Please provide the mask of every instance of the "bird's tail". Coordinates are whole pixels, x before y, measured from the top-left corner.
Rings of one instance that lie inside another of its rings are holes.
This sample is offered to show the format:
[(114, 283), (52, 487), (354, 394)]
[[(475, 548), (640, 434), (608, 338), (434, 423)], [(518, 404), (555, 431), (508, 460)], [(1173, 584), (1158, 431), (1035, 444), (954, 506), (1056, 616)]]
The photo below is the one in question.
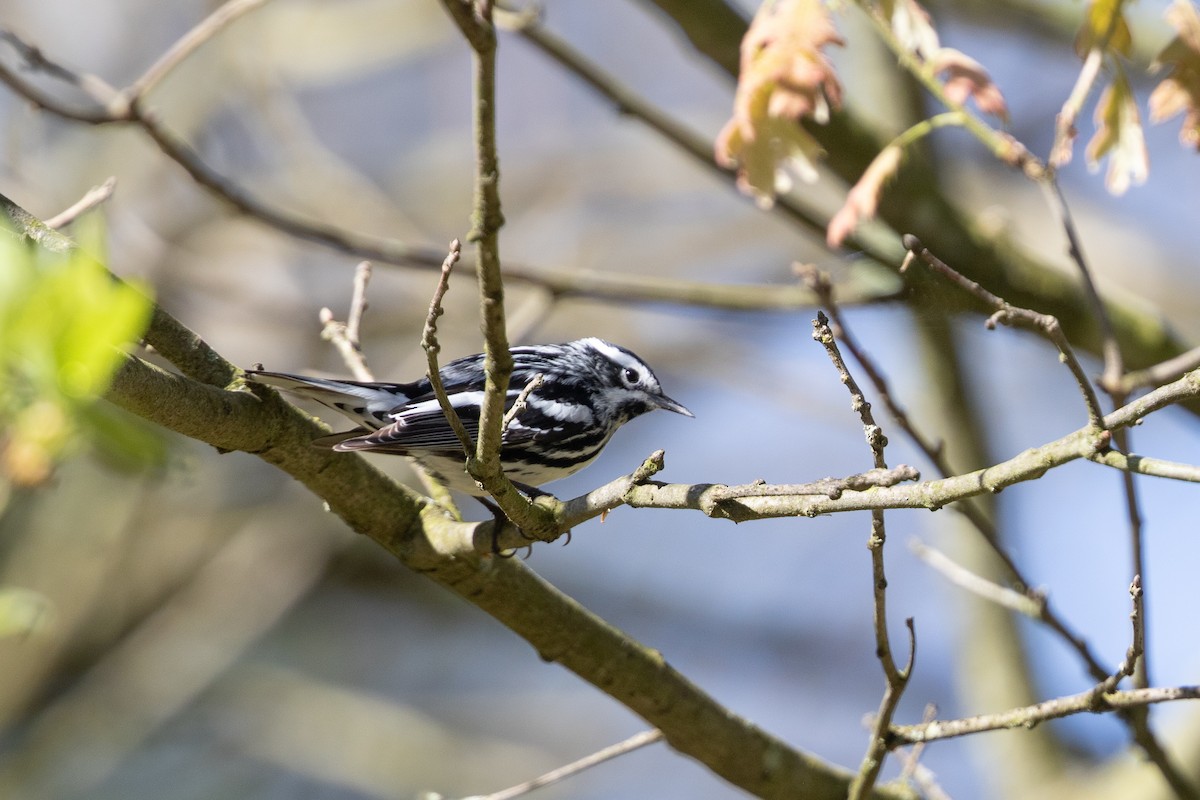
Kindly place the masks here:
[(342, 414), (368, 430), (375, 430), (392, 422), (389, 414), (407, 401), (412, 389), (410, 384), (378, 383), (328, 379), (260, 370), (246, 370), (246, 379), (315, 401)]

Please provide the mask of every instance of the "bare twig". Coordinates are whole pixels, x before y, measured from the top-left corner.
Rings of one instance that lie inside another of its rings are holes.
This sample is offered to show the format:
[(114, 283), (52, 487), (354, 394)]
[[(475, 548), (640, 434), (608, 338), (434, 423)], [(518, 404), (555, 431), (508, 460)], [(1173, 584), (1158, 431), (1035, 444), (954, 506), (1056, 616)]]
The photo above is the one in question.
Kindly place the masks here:
[[(1104, 367), (1099, 384), (1109, 394), (1115, 408), (1123, 405), (1129, 397), (1121, 387), (1124, 370), (1124, 360), (1111, 318), (1099, 294), (1083, 251), (1081, 241), (1061, 188), (1056, 179), (1051, 176), (1039, 182), (1049, 203), (1058, 216), (1067, 239), (1069, 255), (1077, 266), (1088, 303), (1101, 330)], [(1131, 709), (1125, 717), (1130, 724), (1134, 738), (1143, 748), (1180, 796), (1200, 797), (1200, 792), (1193, 788), (1168, 759), (1149, 727), (1147, 708)], [(1134, 472), (1123, 469), (1121, 478), (1126, 504), (1131, 556), (1131, 569), (1135, 579), (1144, 584), (1146, 577), (1146, 568), (1142, 518)], [(1133, 681), (1135, 686), (1143, 688), (1150, 686), (1150, 672), (1144, 647), (1134, 666)], [(1113, 432), (1116, 449), (1128, 453), (1132, 446), (1130, 433), (1126, 430), (1118, 430)], [(1144, 606), (1134, 618), (1135, 640), (1145, 641), (1146, 616)], [(1105, 38), (1111, 34), (1118, 15), (1113, 14)]]
[[(899, 781), (908, 781), (919, 787), (922, 797), (926, 800), (950, 800), (949, 796), (945, 793), (937, 782), (936, 777), (931, 770), (919, 762), (927, 745), (923, 741), (913, 745), (909, 751), (898, 750), (893, 754), (903, 763)], [(936, 719), (937, 709), (935, 705), (931, 703), (926, 706), (923, 716), (923, 723), (928, 724)]]
[(460, 257), (461, 245), (457, 238), (450, 242), (448, 252), (443, 262), (438, 283), (431, 300), (422, 335), (421, 345), (427, 355), (427, 374), (436, 397), (444, 415), (462, 445), (465, 457), (470, 458), (474, 451), (474, 444), (448, 396), (441, 379), (438, 358), (440, 346), (437, 340), (437, 319), (444, 313), (442, 302), (448, 287), (449, 278), (454, 265)]
[(322, 337), (334, 345), (357, 380), (364, 381), (375, 381), (374, 375), (367, 364), (366, 357), (361, 345), (361, 321), (367, 305), (366, 291), (371, 275), (371, 262), (363, 261), (356, 268), (350, 307), (347, 319), (344, 323), (336, 319), (329, 308), (322, 308), (319, 314), (319, 318), (323, 326)]
[(113, 194), (116, 184), (116, 176), (110, 176), (101, 184), (88, 190), (81, 198), (69, 207), (58, 214), (44, 220), (44, 224), (51, 228), (58, 229), (68, 225), (84, 213), (107, 201)]
[(826, 478), (802, 484), (767, 484), (764, 480), (748, 484), (722, 487), (710, 493), (710, 499), (715, 503), (755, 496), (793, 496), (810, 494), (836, 498), (848, 491), (862, 491), (875, 486), (893, 486), (902, 482), (919, 480), (921, 474), (908, 464), (889, 469), (876, 469), (843, 478)]
[(543, 373), (536, 373), (528, 382), (519, 393), (513, 404), (506, 413), (502, 421), (501, 433), (502, 437), (516, 417), (525, 410), (530, 395), (541, 386), (544, 378)]
[(1075, 379), (1085, 402), (1090, 423), (1103, 431), (1103, 414), (1096, 393), (1063, 332), (1057, 318), (1031, 310), (1015, 307), (944, 263), (921, 244), (920, 240), (909, 233), (903, 237), (905, 247), (935, 272), (943, 276), (996, 310), (988, 320), (987, 326), (992, 329), (996, 323), (1025, 328), (1040, 333), (1055, 345)]
[(347, 320), (346, 332), (349, 339), (358, 347), (361, 343), (361, 325), (363, 316), (367, 307), (366, 291), (372, 274), (372, 264), (368, 261), (362, 261), (356, 266), (351, 304)]
[[(121, 99), (127, 106), (138, 103), (171, 71), (197, 49), (234, 21), (248, 12), (265, 4), (269, 0), (228, 0), (174, 43), (154, 64), (125, 89), (120, 92)], [(120, 106), (112, 109), (115, 115), (120, 115)]]
[(1130, 616), (1132, 631), (1132, 640), (1124, 659), (1112, 676), (1100, 684), (1094, 690), (1099, 696), (1115, 690), (1122, 680), (1135, 674), (1138, 661), (1144, 656), (1144, 629), (1140, 622), (1140, 618), (1143, 612), (1143, 592), (1139, 576), (1135, 576), (1129, 587), (1132, 605)]
[(1098, 76), (1103, 59), (1103, 48), (1097, 45), (1089, 51), (1075, 83), (1056, 120), (1055, 135), (1048, 161), (1048, 171), (1055, 171), (1071, 161), (1074, 141), (1077, 133), (1075, 125), (1078, 115)]
[(1080, 276), (1086, 299), (1101, 330), (1104, 371), (1099, 384), (1107, 390), (1119, 385), (1124, 370), (1121, 349), (1109, 314), (1092, 277), (1092, 272), (1083, 251), (1082, 242), (1062, 190), (1056, 179), (1050, 178), (1039, 182), (1047, 202), (1058, 218), (1067, 240), (1068, 254), (1075, 264)]
[[(361, 343), (361, 325), (363, 316), (368, 305), (366, 293), (371, 275), (371, 263), (366, 261), (359, 263), (355, 271), (351, 301), (346, 323), (337, 320), (330, 308), (322, 308), (318, 315), (323, 327), (321, 337), (334, 344), (347, 367), (358, 381), (374, 382), (376, 377), (368, 365)], [(420, 481), (426, 493), (455, 519), (461, 520), (461, 513), (457, 507), (449, 490), (417, 462), (411, 461), (410, 466)]]
[(1100, 713), (1122, 709), (1131, 709), (1164, 702), (1200, 699), (1200, 686), (1179, 686), (1181, 687), (1137, 689), (1098, 695), (1092, 690), (1009, 711), (954, 720), (936, 721), (912, 726), (894, 726), (889, 733), (891, 747), (963, 736), (987, 731), (1029, 727), (1045, 721), (1083, 713)]
[(473, 83), (475, 182), (471, 231), (467, 239), (475, 243), (481, 324), (484, 335), (484, 360), (485, 386), (480, 408), (478, 434), (473, 455), (467, 461), (467, 470), (489, 493), (506, 516), (529, 537), (549, 541), (561, 535), (554, 524), (557, 501), (547, 495), (534, 504), (515, 488), (504, 473), (500, 458), (507, 391), (514, 364), (507, 337), (503, 279), (499, 247), (499, 232), (504, 221), (501, 209), (495, 118), (496, 31), (492, 21), (492, 3), (488, 0), (441, 0), (472, 49)]
[(594, 766), (662, 740), (663, 736), (660, 731), (653, 729), (641, 732), (623, 741), (600, 750), (590, 755), (551, 771), (531, 780), (496, 793), (467, 799), (469, 800), (510, 800), (572, 776)]
[[(887, 585), (884, 556), (886, 533), (883, 509), (873, 509), (868, 548), (871, 554), (874, 609), (873, 615), (877, 657), (883, 669), (886, 686), (874, 724), (868, 747), (859, 770), (850, 787), (849, 800), (860, 800), (870, 793), (878, 778), (887, 752), (886, 734), (910, 675), (915, 655), (915, 634), (912, 618), (906, 620), (910, 639), (909, 655), (906, 667), (898, 668), (891, 648), (887, 617), (886, 589)], [(884, 452), (888, 440), (875, 421), (868, 401), (844, 362), (828, 319), (823, 312), (819, 312), (813, 324), (813, 337), (824, 347), (840, 378), (851, 394), (851, 406), (861, 419), (867, 443), (871, 449), (876, 470), (888, 470)]]

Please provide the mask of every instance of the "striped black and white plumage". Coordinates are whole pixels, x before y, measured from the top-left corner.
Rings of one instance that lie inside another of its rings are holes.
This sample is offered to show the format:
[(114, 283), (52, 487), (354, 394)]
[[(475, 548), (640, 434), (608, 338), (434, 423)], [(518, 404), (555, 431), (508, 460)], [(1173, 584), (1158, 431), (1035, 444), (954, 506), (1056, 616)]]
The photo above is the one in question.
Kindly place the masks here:
[[(685, 407), (664, 394), (654, 373), (640, 358), (627, 349), (593, 337), (561, 344), (512, 347), (514, 367), (505, 405), (511, 407), (523, 388), (538, 374), (543, 374), (542, 384), (529, 395), (525, 409), (512, 420), (502, 438), (501, 461), (505, 472), (516, 485), (535, 487), (572, 474), (593, 462), (621, 424), (649, 411), (660, 408), (693, 417)], [(372, 383), (304, 377), (292, 374), (250, 370), (246, 378), (314, 400), (351, 418), (360, 428), (318, 439), (316, 443), (341, 451), (365, 451), (398, 454), (413, 458), (452, 488), (476, 495), (482, 492), (466, 472), (461, 444), (444, 416), (427, 377), (410, 383)], [(485, 382), (482, 353), (449, 362), (439, 372), (447, 394), (472, 439), (476, 438)]]

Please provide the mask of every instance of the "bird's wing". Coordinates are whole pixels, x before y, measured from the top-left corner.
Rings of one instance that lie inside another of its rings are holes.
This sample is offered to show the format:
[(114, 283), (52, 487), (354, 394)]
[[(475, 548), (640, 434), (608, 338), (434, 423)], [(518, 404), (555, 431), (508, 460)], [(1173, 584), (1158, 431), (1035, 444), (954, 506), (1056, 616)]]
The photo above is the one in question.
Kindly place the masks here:
[[(368, 434), (345, 439), (335, 444), (335, 449), (344, 451), (359, 450), (418, 455), (422, 452), (461, 453), (462, 444), (444, 415), (439, 402), (435, 398), (403, 405), (391, 414), (394, 422)], [(449, 397), (468, 435), (475, 441), (479, 432), (480, 404), (483, 400), (483, 390), (452, 392)], [(502, 442), (505, 446), (533, 441), (535, 431), (514, 421), (505, 432)], [(521, 391), (509, 390), (505, 408), (512, 406)]]

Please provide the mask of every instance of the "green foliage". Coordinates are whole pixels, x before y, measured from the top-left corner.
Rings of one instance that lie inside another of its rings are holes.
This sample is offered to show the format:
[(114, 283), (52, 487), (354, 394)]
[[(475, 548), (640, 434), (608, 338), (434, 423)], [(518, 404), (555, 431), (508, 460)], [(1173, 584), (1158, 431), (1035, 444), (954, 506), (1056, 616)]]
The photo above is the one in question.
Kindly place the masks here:
[[(148, 323), (153, 304), (143, 288), (118, 281), (80, 247), (54, 253), (29, 241), (25, 231), (0, 231), (0, 502), (13, 486), (34, 486), (50, 478), (57, 462), (87, 445), (122, 465), (142, 465), (163, 460), (163, 443), (140, 422), (97, 401), (108, 386), (123, 357), (122, 348), (139, 339)], [(101, 243), (98, 233), (86, 240)]]

